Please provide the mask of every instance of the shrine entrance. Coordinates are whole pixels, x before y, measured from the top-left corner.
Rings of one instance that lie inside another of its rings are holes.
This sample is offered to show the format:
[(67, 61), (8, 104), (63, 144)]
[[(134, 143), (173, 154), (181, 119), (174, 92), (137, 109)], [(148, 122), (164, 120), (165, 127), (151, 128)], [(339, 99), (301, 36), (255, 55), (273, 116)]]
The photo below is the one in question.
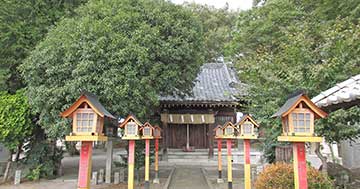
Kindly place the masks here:
[(189, 141), (188, 142), (190, 147), (194, 147), (196, 149), (204, 149), (209, 148), (209, 143), (208, 139), (207, 134), (209, 131), (209, 126), (206, 124), (169, 124), (168, 131), (168, 139), (169, 137), (168, 146), (170, 148), (182, 148), (186, 147), (187, 141), (188, 139)]

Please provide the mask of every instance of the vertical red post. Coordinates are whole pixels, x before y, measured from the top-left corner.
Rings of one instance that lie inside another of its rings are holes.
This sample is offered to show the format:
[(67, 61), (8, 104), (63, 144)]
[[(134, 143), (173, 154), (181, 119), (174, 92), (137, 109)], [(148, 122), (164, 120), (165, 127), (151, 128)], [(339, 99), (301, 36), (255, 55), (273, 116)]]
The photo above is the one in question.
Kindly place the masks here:
[(222, 146), (222, 141), (221, 139), (217, 139), (218, 153), (218, 179), (222, 179), (222, 150), (221, 152)]
[(133, 140), (129, 140), (129, 148), (128, 165), (128, 189), (134, 189), (134, 164), (135, 148), (135, 141)]
[(245, 185), (245, 189), (250, 189), (251, 187), (251, 175), (250, 158), (250, 140), (248, 139), (244, 139), (244, 169)]
[(227, 157), (228, 173), (228, 189), (232, 189), (232, 152), (231, 154), (232, 146), (232, 141), (231, 139), (227, 139), (226, 143), (227, 145)]
[(150, 141), (151, 140), (147, 139), (145, 141), (145, 180), (144, 187), (145, 189), (149, 189), (150, 184), (149, 181), (149, 167), (150, 161), (149, 163), (150, 159), (149, 160), (150, 152)]
[(92, 141), (83, 141), (81, 142), (80, 157), (79, 166), (78, 185), (78, 189), (90, 189), (90, 180), (92, 161), (92, 157), (91, 159), (92, 153)]
[(307, 175), (306, 158), (305, 143), (303, 142), (294, 142), (293, 145), (293, 154), (294, 162), (293, 160), (294, 172), (294, 177), (295, 189), (306, 189), (308, 188), (307, 179)]
[(158, 183), (157, 184), (159, 183), (159, 179), (158, 166), (158, 158), (159, 142), (157, 137), (155, 140), (155, 176), (154, 183)]

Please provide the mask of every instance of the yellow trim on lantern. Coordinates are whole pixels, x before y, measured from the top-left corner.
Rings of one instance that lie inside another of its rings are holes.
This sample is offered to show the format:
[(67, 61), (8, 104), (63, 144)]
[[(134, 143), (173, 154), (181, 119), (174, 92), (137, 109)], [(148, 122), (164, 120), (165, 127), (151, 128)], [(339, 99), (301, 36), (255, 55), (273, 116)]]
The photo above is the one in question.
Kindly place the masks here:
[(67, 136), (65, 137), (65, 141), (107, 141), (109, 137), (101, 135), (97, 136), (85, 136), (83, 135), (79, 136), (73, 135), (71, 136)]
[(236, 139), (257, 139), (257, 136), (249, 135), (241, 135), (236, 137), (238, 138)]
[(139, 136), (123, 136), (122, 139), (125, 140), (141, 140), (141, 137)]
[(321, 142), (323, 141), (323, 137), (318, 137), (302, 136), (278, 136), (278, 141), (296, 142)]
[[(226, 135), (223, 135), (222, 137), (217, 137), (217, 138), (222, 138), (222, 139), (237, 139), (237, 137), (236, 136), (226, 136)], [(215, 137), (216, 138), (216, 137)]]
[(154, 139), (154, 137), (152, 136), (142, 136), (141, 139)]

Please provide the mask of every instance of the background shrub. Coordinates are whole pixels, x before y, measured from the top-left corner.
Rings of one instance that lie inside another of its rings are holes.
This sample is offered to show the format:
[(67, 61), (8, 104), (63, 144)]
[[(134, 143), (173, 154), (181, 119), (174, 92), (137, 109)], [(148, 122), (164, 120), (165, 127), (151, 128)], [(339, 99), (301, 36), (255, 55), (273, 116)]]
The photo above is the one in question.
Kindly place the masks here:
[[(266, 166), (262, 173), (258, 177), (255, 182), (255, 188), (258, 189), (275, 189), (273, 188), (282, 189), (294, 188), (293, 166), (292, 164), (288, 164), (280, 162)], [(307, 167), (308, 185), (308, 189), (329, 189), (333, 186), (332, 182), (328, 177), (324, 175), (314, 168), (310, 166)]]

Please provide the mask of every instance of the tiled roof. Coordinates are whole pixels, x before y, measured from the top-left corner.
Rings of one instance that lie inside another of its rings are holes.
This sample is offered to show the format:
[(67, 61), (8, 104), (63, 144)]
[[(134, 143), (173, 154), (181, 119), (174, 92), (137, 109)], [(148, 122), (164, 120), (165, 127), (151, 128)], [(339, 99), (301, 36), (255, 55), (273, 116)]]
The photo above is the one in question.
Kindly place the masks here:
[(99, 101), (97, 97), (93, 94), (86, 91), (83, 91), (82, 94), (83, 95), (88, 99), (93, 106), (95, 106), (95, 108), (103, 114), (104, 114), (104, 116), (115, 119), (115, 118), (112, 114), (107, 111)]
[(333, 87), (327, 90), (322, 92), (318, 95), (316, 97), (312, 98), (312, 100), (317, 106), (325, 108), (329, 108), (331, 106), (338, 106), (339, 108), (347, 103), (355, 102), (356, 101), (360, 101), (360, 74), (354, 76), (347, 80), (337, 84)]
[(271, 116), (272, 118), (279, 117), (280, 117), (292, 107), (293, 107), (296, 102), (305, 94), (301, 92), (302, 93), (296, 94), (288, 99), (285, 103), (276, 113)]
[(179, 96), (164, 96), (160, 97), (160, 101), (183, 102), (237, 102), (239, 96), (245, 95), (246, 91), (246, 85), (238, 80), (234, 71), (225, 63), (207, 63), (202, 66), (198, 75), (196, 79), (195, 84), (190, 94), (183, 97)]

